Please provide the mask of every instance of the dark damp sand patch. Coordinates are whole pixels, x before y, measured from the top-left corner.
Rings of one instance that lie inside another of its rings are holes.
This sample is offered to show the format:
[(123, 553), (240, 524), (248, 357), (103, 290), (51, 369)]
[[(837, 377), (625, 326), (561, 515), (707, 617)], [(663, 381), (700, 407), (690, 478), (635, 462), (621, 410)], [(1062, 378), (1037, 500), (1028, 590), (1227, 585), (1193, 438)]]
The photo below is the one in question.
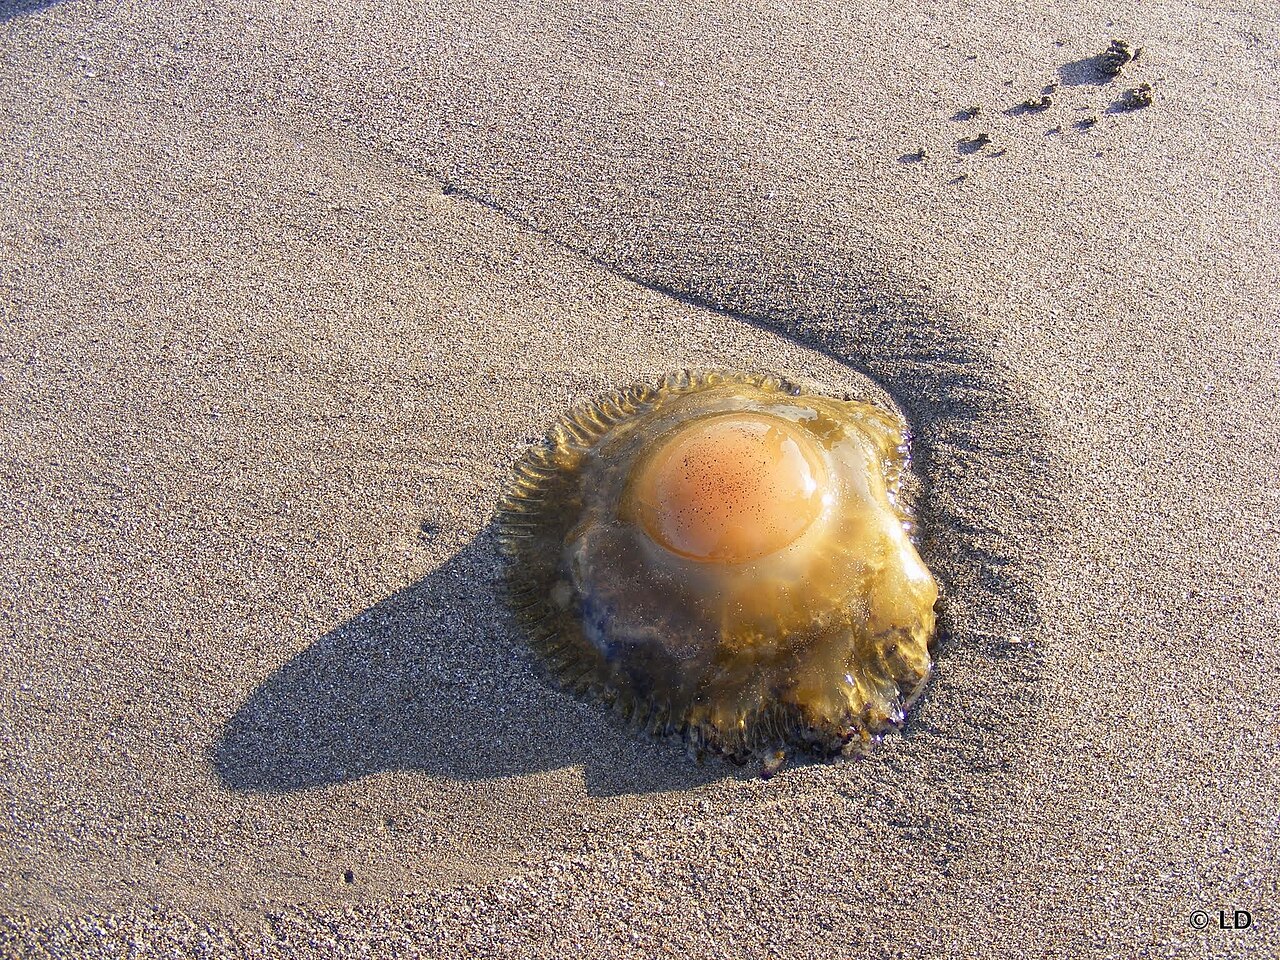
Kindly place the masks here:
[(64, 0), (0, 0), (0, 23), (18, 19), (36, 13), (64, 2)]

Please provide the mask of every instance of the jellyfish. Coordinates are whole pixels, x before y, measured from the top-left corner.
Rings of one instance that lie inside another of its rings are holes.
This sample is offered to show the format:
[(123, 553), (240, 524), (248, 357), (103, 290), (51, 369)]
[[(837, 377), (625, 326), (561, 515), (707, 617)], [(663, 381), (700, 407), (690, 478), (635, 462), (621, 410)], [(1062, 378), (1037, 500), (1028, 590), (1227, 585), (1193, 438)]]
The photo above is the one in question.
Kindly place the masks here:
[(592, 400), (565, 414), (518, 462), (496, 515), (508, 599), (548, 671), (570, 692), (609, 704), (629, 723), (658, 735), (681, 736), (697, 756), (762, 757), (770, 770), (787, 751), (827, 758), (858, 752), (902, 719), (931, 672), (938, 584), (919, 556), (904, 481), (909, 475), (907, 423), (890, 405), (790, 378), (723, 371), (681, 371)]

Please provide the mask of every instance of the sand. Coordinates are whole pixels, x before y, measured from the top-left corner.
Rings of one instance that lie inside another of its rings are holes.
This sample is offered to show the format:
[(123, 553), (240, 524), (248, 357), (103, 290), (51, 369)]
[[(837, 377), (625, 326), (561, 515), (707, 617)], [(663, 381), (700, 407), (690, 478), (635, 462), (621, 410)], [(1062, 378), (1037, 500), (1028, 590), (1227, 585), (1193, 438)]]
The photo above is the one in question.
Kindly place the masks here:
[[(1280, 254), (1280, 31), (1267, 5), (1037, 3), (583, 4), (169, 4), (12, 1), (0, 6), (0, 792), (0, 951), (19, 956), (1003, 957), (1270, 956), (1280, 952), (1280, 654), (1278, 650)], [(771, 780), (638, 737), (547, 685), (498, 600), (491, 514), (507, 471), (526, 444), (572, 401), (685, 364), (774, 370), (891, 392), (915, 425), (926, 560), (946, 585), (937, 673), (906, 727), (862, 762), (794, 766)], [(1125, 77), (1104, 83), (1089, 60), (1118, 35), (1145, 47)], [(1150, 108), (1113, 112), (1122, 91), (1146, 81), (1155, 89)], [(1058, 82), (1045, 112), (1014, 108)]]

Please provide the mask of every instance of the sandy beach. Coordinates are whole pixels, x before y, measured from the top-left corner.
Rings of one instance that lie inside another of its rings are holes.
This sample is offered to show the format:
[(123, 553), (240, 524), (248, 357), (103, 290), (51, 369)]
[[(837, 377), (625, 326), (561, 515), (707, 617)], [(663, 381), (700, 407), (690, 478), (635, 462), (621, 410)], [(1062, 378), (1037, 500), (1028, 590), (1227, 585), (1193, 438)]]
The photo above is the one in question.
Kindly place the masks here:
[[(617, 3), (176, 3), (0, 0), (0, 955), (27, 957), (1264, 957), (1280, 955), (1280, 363), (1280, 26), (1270, 5), (890, 2), (761, 5)], [(891, 395), (913, 425), (924, 559), (944, 586), (936, 673), (904, 728), (860, 761), (793, 764), (771, 779), (626, 730), (605, 710), (549, 686), (502, 602), (493, 512), (513, 463), (564, 409), (588, 397), (684, 366), (773, 371)], [(1112, 79), (1098, 65), (1113, 37), (1143, 53)], [(1150, 106), (1124, 100), (1147, 83)]]

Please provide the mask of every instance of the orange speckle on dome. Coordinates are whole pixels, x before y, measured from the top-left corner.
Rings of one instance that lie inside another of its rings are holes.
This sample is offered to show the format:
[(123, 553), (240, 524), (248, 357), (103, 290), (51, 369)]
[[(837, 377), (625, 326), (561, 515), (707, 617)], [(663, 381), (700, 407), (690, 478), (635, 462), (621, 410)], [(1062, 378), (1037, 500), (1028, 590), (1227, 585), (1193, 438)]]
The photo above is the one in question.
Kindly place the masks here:
[(653, 539), (677, 554), (703, 561), (741, 562), (772, 553), (792, 543), (823, 510), (827, 473), (812, 443), (781, 419), (753, 414), (728, 414), (693, 423), (661, 445), (640, 468), (632, 493), (642, 525)]

